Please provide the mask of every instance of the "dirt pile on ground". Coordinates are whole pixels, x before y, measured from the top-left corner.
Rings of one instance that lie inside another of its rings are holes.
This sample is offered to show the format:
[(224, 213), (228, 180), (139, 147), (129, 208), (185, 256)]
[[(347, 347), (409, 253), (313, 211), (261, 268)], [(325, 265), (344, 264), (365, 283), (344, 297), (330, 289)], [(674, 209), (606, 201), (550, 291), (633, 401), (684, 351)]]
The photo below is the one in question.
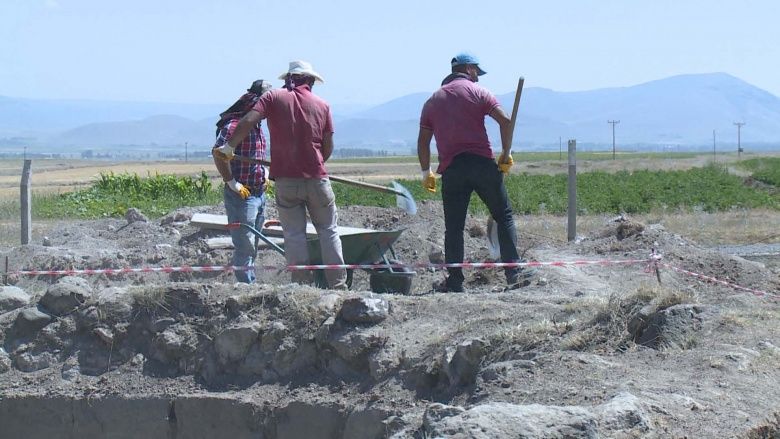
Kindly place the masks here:
[[(440, 203), (421, 203), (417, 217), (397, 210), (351, 206), (340, 210), (340, 225), (381, 230), (405, 229), (393, 246), (397, 260), (414, 266), (415, 275), (409, 295), (371, 293), (369, 271), (356, 270), (351, 291), (338, 292), (291, 284), (280, 254), (263, 249), (257, 260), (260, 282), (253, 285), (236, 284), (230, 272), (164, 272), (103, 274), (86, 276), (13, 276), (0, 291), (0, 425), (9, 436), (211, 437), (322, 438), (439, 437), (770, 437), (777, 434), (780, 409), (780, 301), (700, 280), (662, 265), (658, 276), (649, 263), (621, 264), (626, 260), (648, 260), (654, 250), (663, 263), (777, 295), (780, 289), (778, 273), (757, 263), (709, 250), (653, 224), (641, 224), (622, 216), (604, 224), (603, 228), (570, 244), (525, 234), (519, 222), (519, 246), (529, 260), (545, 262), (587, 260), (601, 263), (543, 265), (528, 287), (504, 292), (504, 274), (498, 269), (467, 269), (466, 294), (431, 293), (431, 284), (443, 277), (442, 271), (422, 264), (442, 262), (444, 229)], [(209, 248), (207, 239), (223, 233), (194, 228), (187, 222), (194, 212), (222, 213), (219, 208), (183, 209), (158, 220), (147, 220), (140, 211), (126, 218), (64, 223), (42, 243), (4, 250), (12, 269), (66, 270), (156, 266), (220, 266), (229, 264), (231, 250)], [(466, 260), (489, 261), (484, 217), (467, 218)]]

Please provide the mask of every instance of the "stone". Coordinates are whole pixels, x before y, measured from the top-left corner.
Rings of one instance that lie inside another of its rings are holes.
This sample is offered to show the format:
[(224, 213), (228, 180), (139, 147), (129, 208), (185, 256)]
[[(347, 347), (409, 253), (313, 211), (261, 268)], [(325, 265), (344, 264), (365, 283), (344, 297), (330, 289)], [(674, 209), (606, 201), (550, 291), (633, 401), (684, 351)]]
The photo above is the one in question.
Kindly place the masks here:
[(221, 362), (226, 363), (237, 361), (244, 358), (252, 345), (258, 339), (261, 329), (261, 324), (257, 322), (245, 322), (227, 328), (221, 332), (215, 337), (214, 346)]
[(18, 314), (15, 323), (15, 327), (19, 334), (20, 335), (29, 335), (38, 331), (47, 325), (52, 321), (52, 317), (48, 314), (36, 308), (27, 308)]
[(148, 223), (149, 221), (147, 217), (137, 208), (129, 208), (125, 215), (125, 219), (127, 220), (128, 224), (136, 222), (141, 222)]
[(4, 349), (0, 346), (0, 374), (7, 372), (12, 368), (12, 362), (10, 357)]
[(347, 322), (354, 323), (364, 323), (375, 324), (384, 320), (388, 317), (390, 308), (389, 302), (383, 298), (375, 297), (352, 297), (344, 300), (338, 317)]
[(480, 339), (473, 339), (459, 344), (455, 349), (447, 349), (443, 361), (443, 372), (449, 381), (449, 385), (454, 386), (470, 385), (474, 383), (481, 364), (486, 352), (487, 343)]
[(70, 313), (74, 311), (80, 306), (86, 302), (90, 295), (83, 287), (72, 282), (60, 282), (49, 287), (44, 295), (40, 300), (40, 304), (45, 307), (48, 311), (57, 316), (62, 316)]
[(29, 305), (30, 299), (30, 295), (20, 288), (15, 286), (0, 286), (0, 314), (7, 312)]

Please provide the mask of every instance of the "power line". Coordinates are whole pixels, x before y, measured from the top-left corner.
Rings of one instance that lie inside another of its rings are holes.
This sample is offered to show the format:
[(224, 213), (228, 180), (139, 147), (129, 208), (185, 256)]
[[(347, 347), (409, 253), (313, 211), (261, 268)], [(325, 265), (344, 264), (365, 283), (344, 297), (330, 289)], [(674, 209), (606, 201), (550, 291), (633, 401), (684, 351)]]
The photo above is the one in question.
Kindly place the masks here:
[(607, 122), (612, 125), (612, 132), (613, 160), (615, 160), (616, 149), (615, 144), (615, 125), (621, 122), (618, 120), (608, 120)]

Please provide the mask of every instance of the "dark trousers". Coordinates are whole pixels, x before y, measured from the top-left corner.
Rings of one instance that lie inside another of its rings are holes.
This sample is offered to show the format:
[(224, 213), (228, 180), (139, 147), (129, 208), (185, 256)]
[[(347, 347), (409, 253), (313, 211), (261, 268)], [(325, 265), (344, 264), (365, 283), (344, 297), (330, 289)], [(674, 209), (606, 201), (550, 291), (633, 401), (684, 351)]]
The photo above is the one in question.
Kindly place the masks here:
[[(509, 202), (502, 175), (495, 161), (478, 155), (464, 153), (456, 156), (442, 175), (442, 195), (445, 224), (445, 262), (450, 263), (462, 263), (464, 256), (464, 232), (466, 215), (472, 192), (476, 192), (480, 199), (484, 202), (496, 224), (502, 262), (519, 262), (515, 224), (513, 218), (513, 212)], [(449, 276), (447, 281), (448, 285), (461, 285), (465, 279), (461, 268), (448, 268)], [(509, 283), (514, 283), (518, 273), (518, 268), (505, 268), (505, 274)]]

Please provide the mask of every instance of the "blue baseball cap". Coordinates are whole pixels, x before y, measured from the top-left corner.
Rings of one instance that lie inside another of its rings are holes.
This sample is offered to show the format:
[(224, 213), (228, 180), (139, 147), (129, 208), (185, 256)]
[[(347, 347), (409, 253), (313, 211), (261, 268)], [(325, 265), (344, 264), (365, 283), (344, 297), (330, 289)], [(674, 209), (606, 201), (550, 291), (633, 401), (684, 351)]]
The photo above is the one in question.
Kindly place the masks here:
[(461, 53), (452, 58), (451, 62), (451, 66), (464, 65), (475, 65), (477, 68), (478, 76), (481, 76), (487, 73), (487, 72), (481, 69), (479, 65), (479, 61), (477, 57), (471, 54), (467, 53)]

